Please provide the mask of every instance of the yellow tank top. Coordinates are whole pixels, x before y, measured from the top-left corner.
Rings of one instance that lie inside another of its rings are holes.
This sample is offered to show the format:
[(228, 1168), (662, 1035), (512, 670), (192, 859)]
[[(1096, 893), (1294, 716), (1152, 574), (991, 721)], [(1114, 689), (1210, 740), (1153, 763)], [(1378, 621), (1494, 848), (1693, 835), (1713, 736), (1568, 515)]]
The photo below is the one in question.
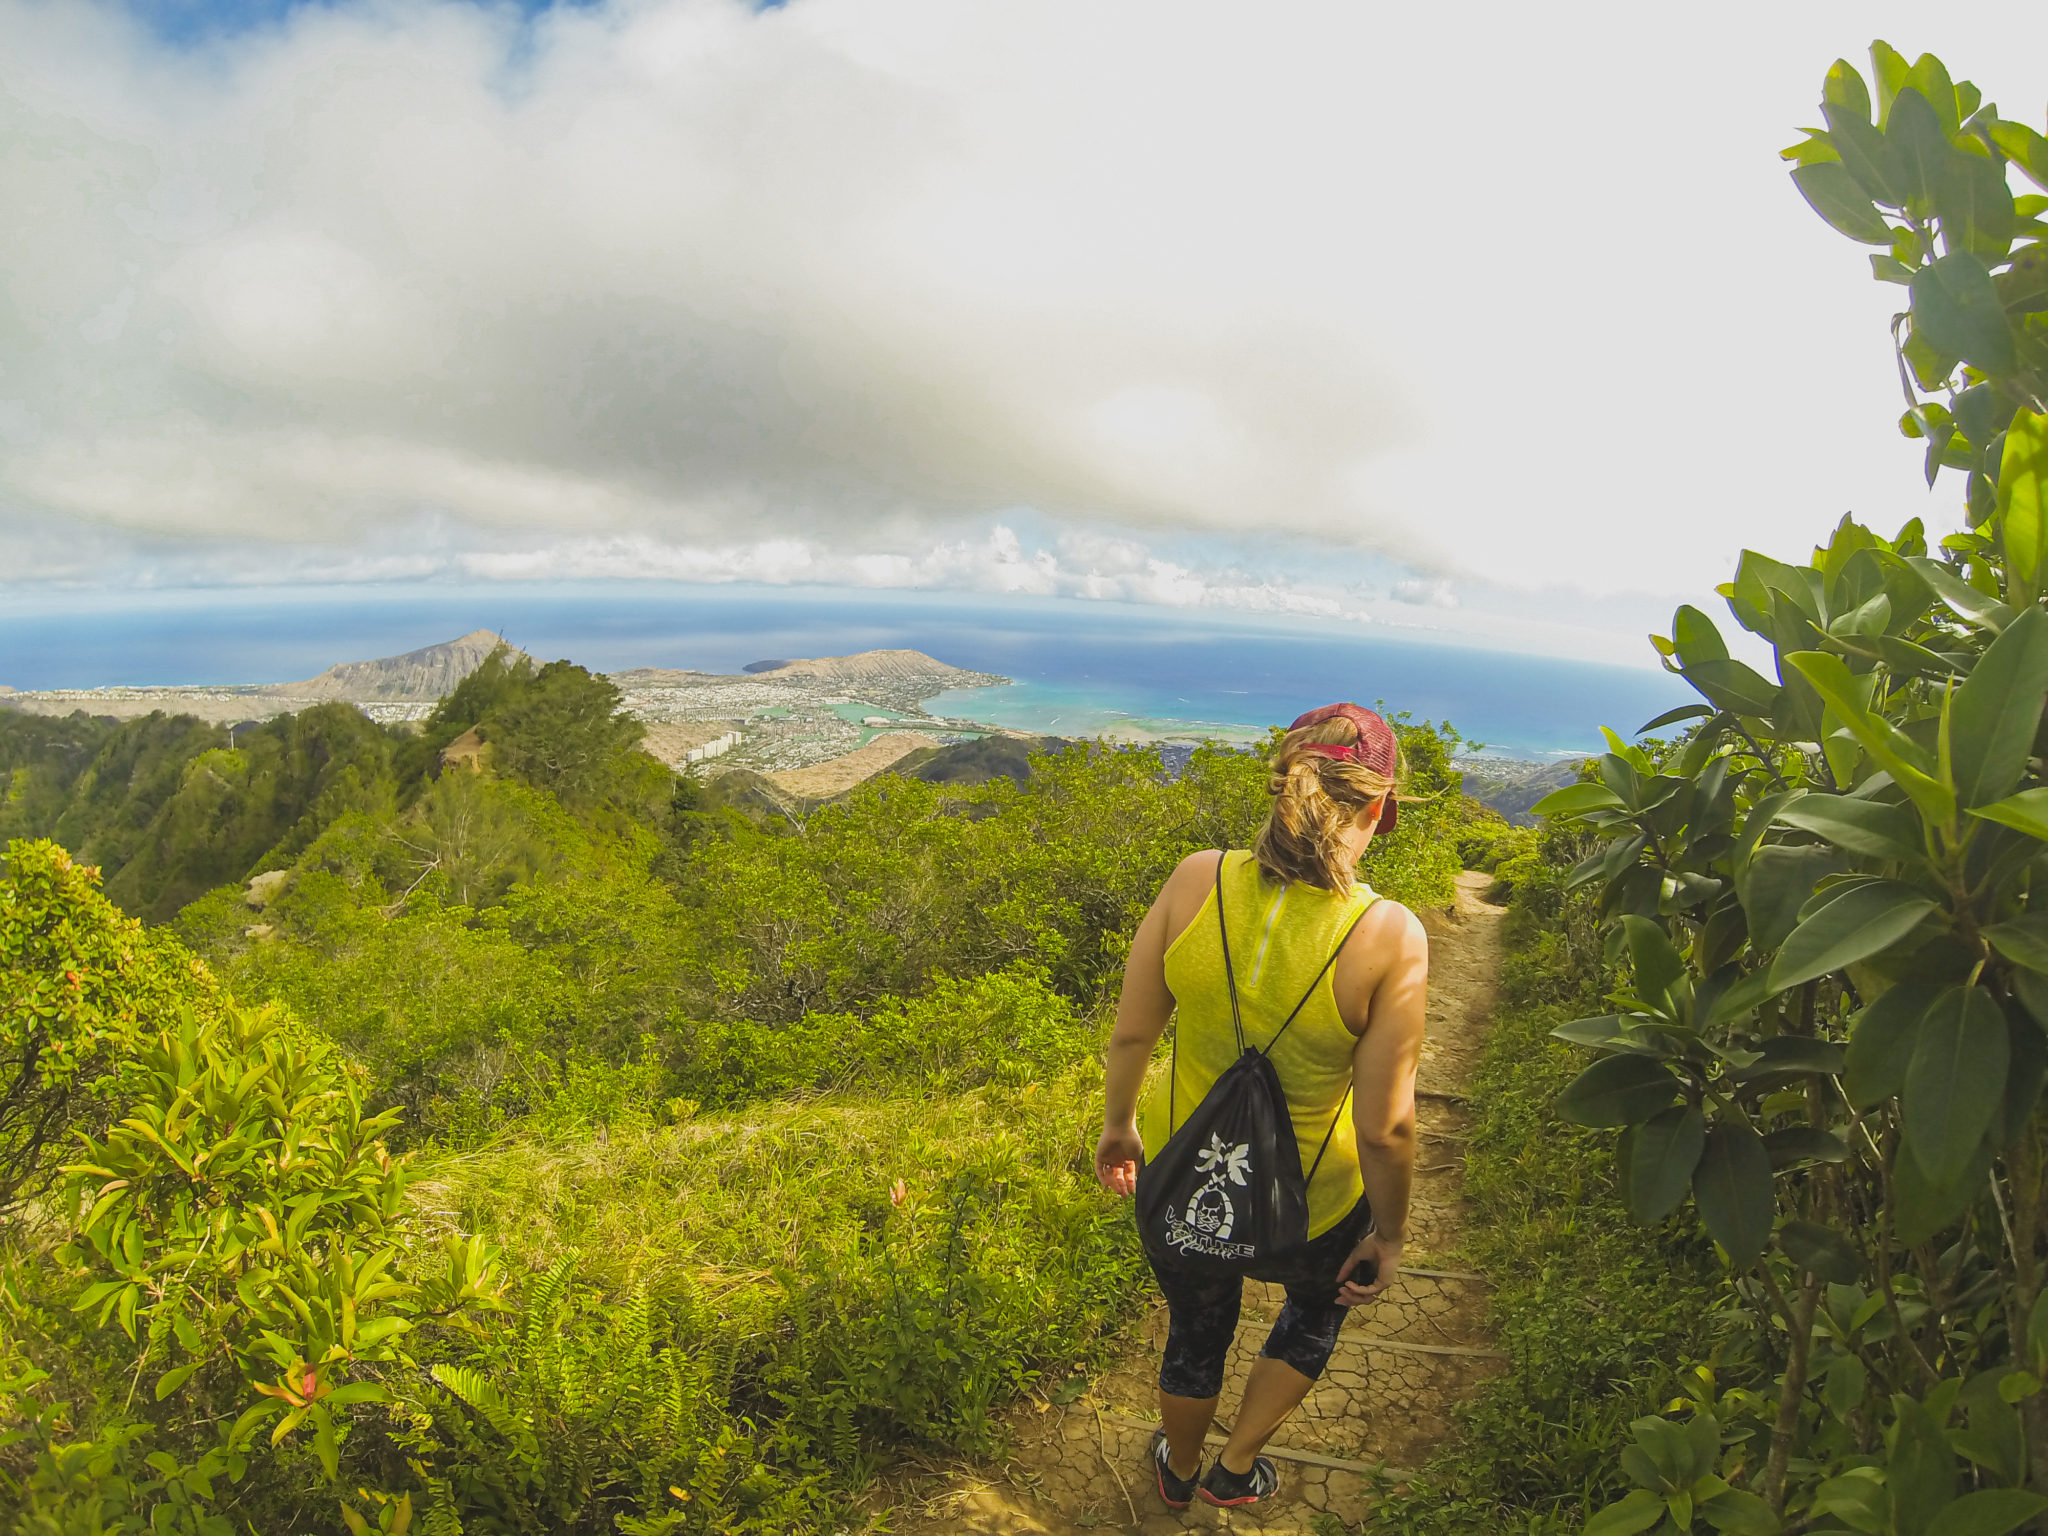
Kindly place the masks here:
[[(1271, 1053), (1286, 1095), (1305, 1174), (1315, 1163), (1326, 1133), (1336, 1126), (1308, 1190), (1309, 1236), (1322, 1235), (1350, 1212), (1363, 1194), (1352, 1115), (1341, 1109), (1352, 1082), (1352, 1054), (1358, 1041), (1340, 1017), (1330, 971), (1315, 979), (1351, 922), (1378, 897), (1361, 884), (1347, 898), (1300, 883), (1279, 884), (1265, 877), (1249, 851), (1227, 853), (1220, 885), (1246, 1044), (1264, 1049), (1314, 980), (1314, 991)], [(1177, 1063), (1170, 1092), (1169, 1073), (1155, 1075), (1140, 1104), (1139, 1127), (1148, 1159), (1156, 1155), (1169, 1137), (1169, 1097), (1176, 1129), (1238, 1056), (1213, 888), (1201, 909), (1165, 953), (1165, 979), (1176, 1001)]]

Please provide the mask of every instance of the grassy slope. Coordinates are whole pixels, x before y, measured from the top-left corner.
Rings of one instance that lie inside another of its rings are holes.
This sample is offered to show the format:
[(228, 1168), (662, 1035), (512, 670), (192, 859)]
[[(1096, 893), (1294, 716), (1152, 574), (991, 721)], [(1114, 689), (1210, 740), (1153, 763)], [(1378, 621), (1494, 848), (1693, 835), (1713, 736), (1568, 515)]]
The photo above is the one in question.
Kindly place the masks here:
[(645, 1293), (659, 1313), (692, 1315), (703, 1344), (735, 1359), (735, 1408), (795, 1427), (808, 1447), (827, 1451), (827, 1481), (850, 1493), (890, 1441), (989, 1449), (997, 1411), (1043, 1369), (1087, 1357), (1142, 1297), (1141, 1265), (1126, 1214), (1093, 1186), (1085, 1137), (1100, 1091), (1100, 1064), (1089, 1061), (1045, 1083), (984, 1089), (933, 1099), (833, 1097), (752, 1107), (747, 1112), (554, 1145), (527, 1140), (444, 1162), (415, 1188), (415, 1199), (447, 1223), (502, 1243), (514, 1268), (538, 1273), (573, 1255), (581, 1282), (606, 1299)]

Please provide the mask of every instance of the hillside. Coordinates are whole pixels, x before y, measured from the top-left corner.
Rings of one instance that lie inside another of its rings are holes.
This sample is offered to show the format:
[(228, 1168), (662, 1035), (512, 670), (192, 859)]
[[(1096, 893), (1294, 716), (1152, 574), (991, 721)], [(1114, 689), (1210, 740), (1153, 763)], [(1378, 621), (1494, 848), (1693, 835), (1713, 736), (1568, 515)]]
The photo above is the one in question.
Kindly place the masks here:
[[(0, 974), (57, 977), (51, 1027), (98, 1057), (79, 1090), (125, 1096), (66, 1107), (67, 1080), (29, 1083), (52, 1107), (49, 1158), (0, 1129), (0, 1190), (34, 1188), (34, 1229), (71, 1240), (0, 1247), (4, 1293), (36, 1302), (27, 1331), (0, 1307), (0, 1526), (56, 1427), (108, 1469), (43, 1493), (57, 1530), (131, 1529), (165, 1468), (200, 1466), (225, 1424), (255, 1424), (241, 1478), (189, 1481), (194, 1506), (239, 1528), (340, 1533), (409, 1498), (410, 1530), (825, 1534), (903, 1453), (992, 1453), (996, 1420), (1027, 1387), (1101, 1348), (1146, 1295), (1127, 1223), (1075, 1164), (1076, 1130), (1098, 1107), (1103, 1010), (1136, 918), (1180, 859), (1217, 839), (1242, 846), (1264, 808), (1264, 767), (1240, 752), (1198, 752), (1171, 778), (1146, 749), (1085, 744), (1022, 765), (1023, 742), (967, 742), (926, 757), (927, 779), (885, 772), (824, 803), (785, 808), (722, 788), (770, 785), (745, 768), (707, 784), (675, 777), (643, 752), (615, 681), (561, 661), (537, 668), (487, 658), (410, 733), (381, 728), (334, 700), (236, 734), (170, 716), (125, 723), (0, 713), (0, 764), (15, 784), (0, 830), (20, 834), (0, 878)], [(1373, 864), (1374, 884), (1421, 904), (1448, 900), (1456, 848), (1450, 799), (1419, 809)], [(130, 1234), (118, 1262), (162, 1280), (162, 1296), (122, 1292), (75, 1218), (95, 1205)], [(56, 1160), (124, 1171), (90, 1202)], [(187, 1199), (186, 1148), (206, 1163), (207, 1206)], [(350, 1349), (319, 1333), (335, 1283)], [(221, 1207), (239, 1246), (194, 1238)], [(80, 1296), (135, 1310), (135, 1337)], [(248, 1154), (279, 1145), (327, 1148), (318, 1159)], [(785, 699), (818, 675), (755, 684)], [(293, 1213), (266, 1242), (257, 1211)]]
[[(506, 641), (492, 630), (479, 629), (452, 641), (427, 646), (397, 656), (337, 664), (309, 680), (281, 685), (275, 692), (294, 697), (355, 702), (382, 701), (434, 702), (449, 692)], [(515, 660), (527, 654), (508, 646), (509, 658)]]

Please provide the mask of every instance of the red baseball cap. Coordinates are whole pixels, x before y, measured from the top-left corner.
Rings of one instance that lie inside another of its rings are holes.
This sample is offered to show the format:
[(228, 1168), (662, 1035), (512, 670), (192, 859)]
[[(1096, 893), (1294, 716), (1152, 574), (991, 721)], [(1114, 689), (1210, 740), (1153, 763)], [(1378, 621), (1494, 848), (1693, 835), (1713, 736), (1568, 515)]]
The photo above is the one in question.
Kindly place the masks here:
[[(1390, 780), (1396, 776), (1399, 754), (1397, 738), (1384, 718), (1351, 702), (1333, 703), (1300, 715), (1288, 728), (1290, 732), (1321, 724), (1336, 717), (1350, 721), (1357, 730), (1358, 739), (1355, 745), (1308, 743), (1296, 748), (1300, 751), (1354, 762)], [(1391, 835), (1397, 828), (1399, 803), (1391, 791), (1385, 798), (1377, 829), (1380, 835)]]

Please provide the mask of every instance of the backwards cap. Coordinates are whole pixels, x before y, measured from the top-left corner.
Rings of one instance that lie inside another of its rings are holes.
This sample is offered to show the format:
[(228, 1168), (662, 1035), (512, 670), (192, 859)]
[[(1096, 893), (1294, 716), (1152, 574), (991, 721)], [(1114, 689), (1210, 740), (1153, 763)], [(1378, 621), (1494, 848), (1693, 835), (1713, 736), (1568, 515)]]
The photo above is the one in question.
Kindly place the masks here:
[[(1378, 714), (1349, 702), (1330, 704), (1298, 716), (1288, 728), (1290, 733), (1340, 717), (1352, 723), (1359, 734), (1356, 744), (1300, 743), (1295, 751), (1351, 761), (1391, 781), (1395, 778), (1398, 761), (1398, 743), (1390, 725)], [(1392, 835), (1397, 828), (1399, 805), (1391, 791), (1385, 797), (1377, 831), (1382, 835)]]

